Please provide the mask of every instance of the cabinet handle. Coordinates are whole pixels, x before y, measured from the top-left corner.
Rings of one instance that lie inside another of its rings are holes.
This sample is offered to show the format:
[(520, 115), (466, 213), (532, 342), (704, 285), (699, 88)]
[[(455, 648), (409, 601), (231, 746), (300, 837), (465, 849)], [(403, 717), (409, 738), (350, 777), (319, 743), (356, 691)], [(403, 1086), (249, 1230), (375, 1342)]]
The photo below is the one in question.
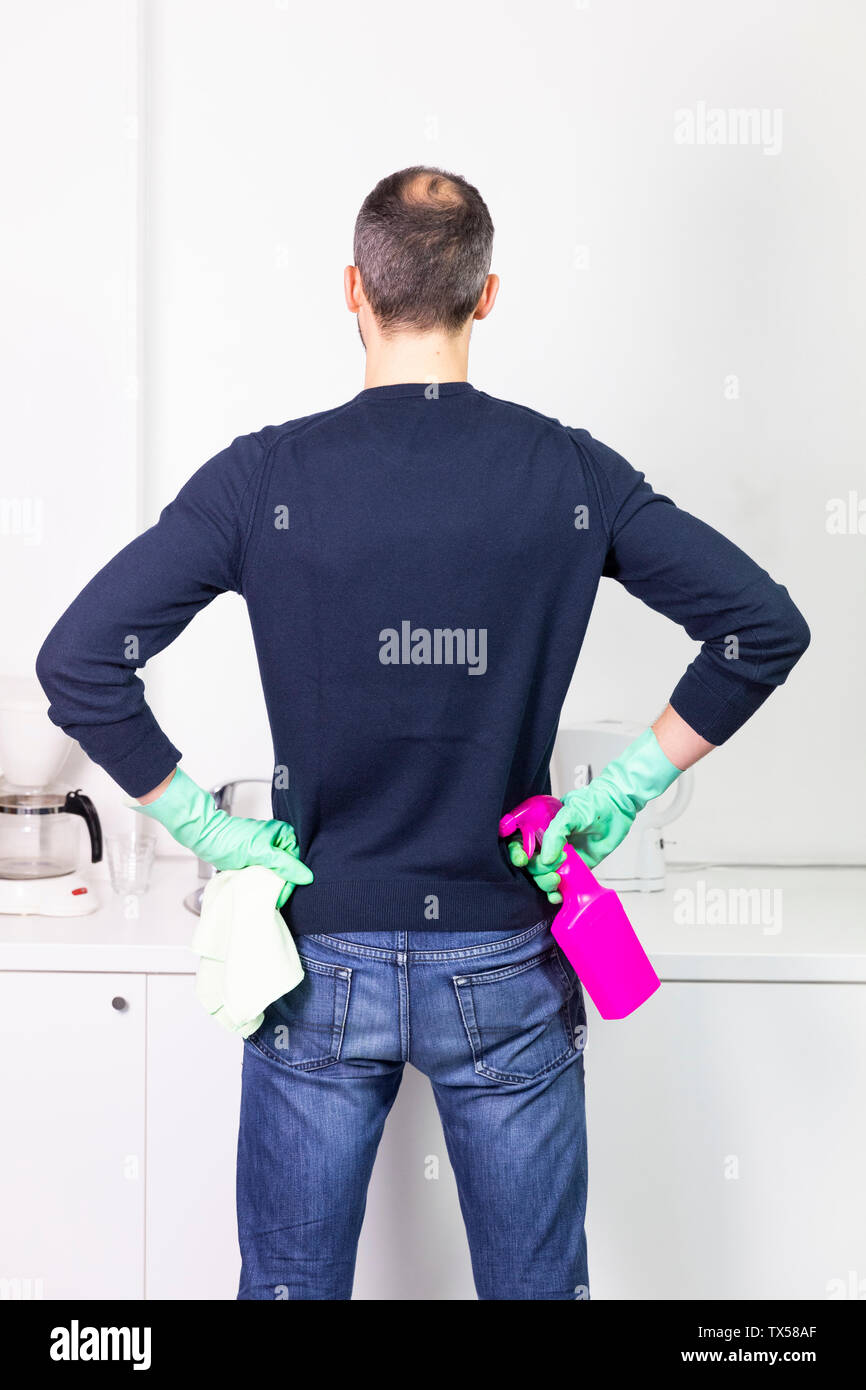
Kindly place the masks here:
[(127, 1000), (121, 996), (115, 996), (111, 1002), (113, 1008), (118, 1011), (125, 1011), (128, 1007)]

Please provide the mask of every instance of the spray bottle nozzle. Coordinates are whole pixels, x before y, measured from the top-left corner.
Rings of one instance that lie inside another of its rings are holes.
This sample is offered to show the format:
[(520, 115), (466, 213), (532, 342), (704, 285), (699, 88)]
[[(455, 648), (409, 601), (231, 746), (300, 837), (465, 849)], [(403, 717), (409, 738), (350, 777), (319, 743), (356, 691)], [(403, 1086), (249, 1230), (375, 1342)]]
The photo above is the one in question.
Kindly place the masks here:
[(524, 851), (529, 858), (540, 845), (544, 832), (557, 812), (561, 809), (562, 803), (555, 797), (548, 795), (539, 795), (530, 798), (521, 803), (501, 819), (499, 825), (499, 837), (506, 837), (520, 832)]

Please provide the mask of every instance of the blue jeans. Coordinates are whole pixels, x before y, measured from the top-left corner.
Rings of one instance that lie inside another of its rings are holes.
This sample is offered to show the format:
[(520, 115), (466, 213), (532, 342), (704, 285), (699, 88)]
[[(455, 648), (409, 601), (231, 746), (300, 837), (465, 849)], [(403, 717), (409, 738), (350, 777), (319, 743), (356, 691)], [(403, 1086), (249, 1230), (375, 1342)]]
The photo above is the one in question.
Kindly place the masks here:
[(430, 1078), (456, 1178), (478, 1296), (483, 1300), (571, 1300), (589, 1297), (584, 1222), (587, 1182), (583, 1055), (587, 1017), (580, 983), (543, 921), (519, 935), (430, 932), (344, 932), (296, 937), (306, 976), (299, 986), (267, 1009), (263, 1024), (245, 1041), (237, 1175), (237, 1208), (242, 1265), (239, 1299), (346, 1300), (351, 1297), (357, 1247), (376, 1150), (407, 1060)]

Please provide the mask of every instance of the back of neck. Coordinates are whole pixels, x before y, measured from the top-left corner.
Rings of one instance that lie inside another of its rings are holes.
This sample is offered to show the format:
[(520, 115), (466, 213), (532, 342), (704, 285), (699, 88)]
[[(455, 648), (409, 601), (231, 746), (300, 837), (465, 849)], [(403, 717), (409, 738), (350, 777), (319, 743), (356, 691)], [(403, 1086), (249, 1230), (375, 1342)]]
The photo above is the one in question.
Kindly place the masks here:
[(389, 339), (378, 338), (367, 345), (366, 366), (364, 384), (365, 388), (414, 382), (466, 381), (468, 372), (468, 334), (456, 337), (432, 333), (415, 335), (405, 334)]

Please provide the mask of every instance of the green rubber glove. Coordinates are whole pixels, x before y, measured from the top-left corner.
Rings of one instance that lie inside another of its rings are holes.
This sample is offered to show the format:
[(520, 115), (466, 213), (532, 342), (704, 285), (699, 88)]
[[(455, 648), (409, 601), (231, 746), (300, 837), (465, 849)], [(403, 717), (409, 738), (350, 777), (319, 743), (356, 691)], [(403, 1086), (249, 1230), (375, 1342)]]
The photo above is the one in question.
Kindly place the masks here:
[(583, 862), (592, 870), (623, 841), (639, 811), (669, 788), (682, 772), (665, 756), (651, 727), (641, 735), (584, 788), (571, 791), (563, 798), (563, 805), (546, 830), (538, 853), (528, 860), (519, 838), (509, 842), (509, 857), (516, 867), (526, 867), (540, 889), (547, 893), (550, 903), (561, 904), (560, 879), (556, 870), (563, 859), (566, 840), (573, 844)]
[(277, 910), (285, 904), (295, 885), (307, 885), (313, 881), (313, 874), (298, 858), (296, 833), (287, 822), (237, 817), (217, 808), (213, 796), (201, 788), (178, 767), (165, 791), (155, 800), (145, 805), (128, 798), (125, 803), (132, 809), (157, 821), (165, 827), (176, 841), (219, 870), (235, 870), (257, 865), (272, 869), (286, 884), (276, 901)]

